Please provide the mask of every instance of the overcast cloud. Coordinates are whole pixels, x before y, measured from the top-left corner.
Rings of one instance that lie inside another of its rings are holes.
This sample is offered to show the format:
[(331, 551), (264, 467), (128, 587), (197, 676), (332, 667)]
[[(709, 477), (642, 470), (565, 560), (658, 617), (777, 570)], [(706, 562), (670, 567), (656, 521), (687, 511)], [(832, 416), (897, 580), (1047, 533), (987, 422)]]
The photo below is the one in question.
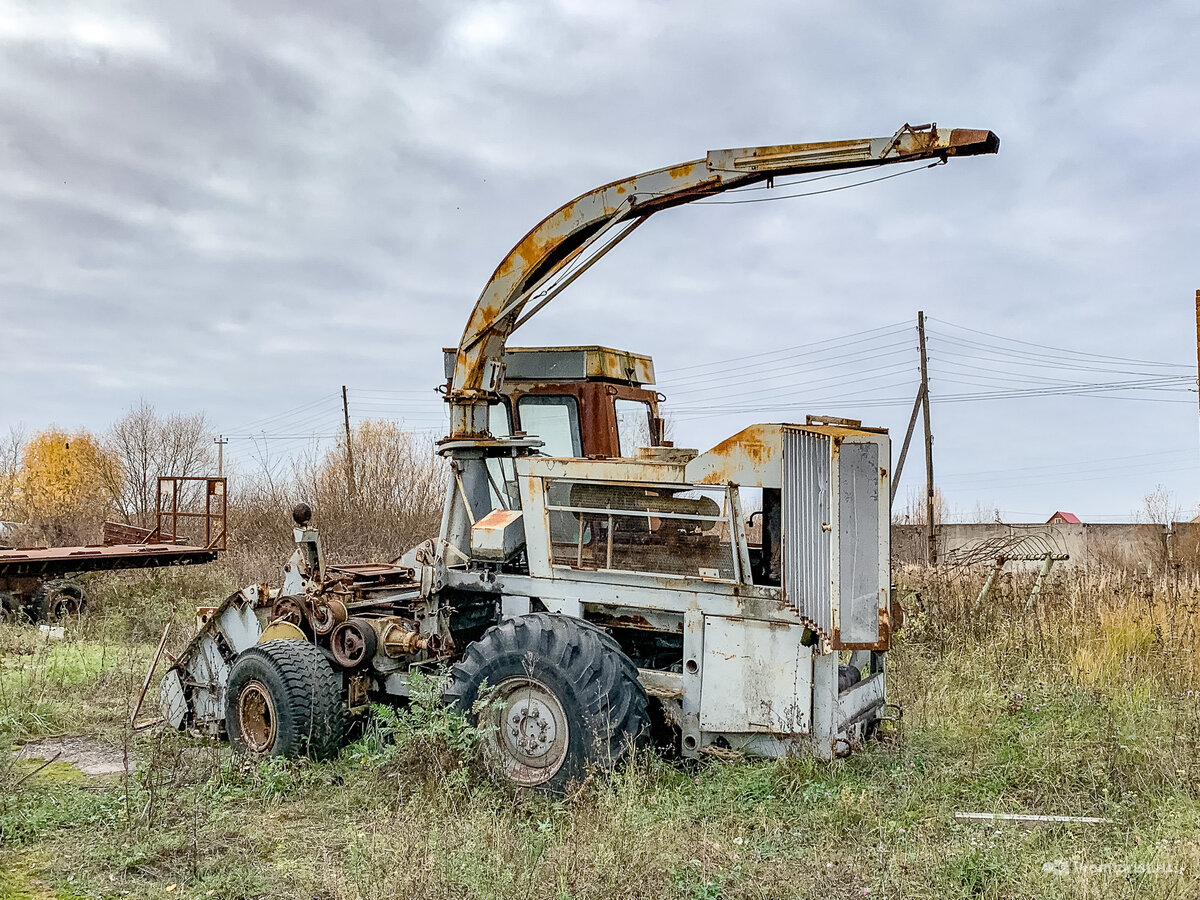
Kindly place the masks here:
[[(514, 344), (602, 343), (653, 354), (665, 392), (679, 391), (676, 442), (704, 448), (747, 423), (819, 412), (853, 415), (903, 433), (917, 380), (915, 351), (884, 358), (895, 370), (863, 373), (872, 363), (846, 355), (830, 369), (786, 369), (794, 354), (770, 356), (774, 375), (689, 368), (913, 321), (917, 312), (994, 335), (1096, 354), (1193, 366), (1200, 195), (1200, 7), (1193, 3), (908, 3), (496, 2), (108, 3), (0, 4), (0, 427), (103, 427), (143, 397), (163, 410), (205, 411), (241, 466), (252, 465), (256, 445), (239, 435), (266, 433), (275, 454), (337, 429), (342, 383), (350, 386), (355, 416), (400, 416), (412, 427), (440, 430), (440, 347), (456, 343), (472, 304), (501, 256), (543, 215), (595, 185), (730, 146), (888, 135), (905, 122), (992, 129), (1002, 137), (1001, 153), (839, 193), (772, 203), (679, 208), (657, 216), (518, 334)], [(1008, 519), (1035, 519), (1065, 508), (1094, 521), (1129, 516), (1159, 481), (1187, 507), (1200, 500), (1200, 440), (1195, 393), (1182, 390), (948, 402), (942, 399), (1014, 383), (1011, 360), (957, 384), (947, 362), (984, 337), (933, 323), (936, 458), (951, 508), (999, 507)], [(781, 369), (809, 410), (748, 409), (777, 395)], [(1118, 381), (1117, 363), (1103, 363), (1093, 380)], [(916, 345), (909, 327), (883, 337)]]

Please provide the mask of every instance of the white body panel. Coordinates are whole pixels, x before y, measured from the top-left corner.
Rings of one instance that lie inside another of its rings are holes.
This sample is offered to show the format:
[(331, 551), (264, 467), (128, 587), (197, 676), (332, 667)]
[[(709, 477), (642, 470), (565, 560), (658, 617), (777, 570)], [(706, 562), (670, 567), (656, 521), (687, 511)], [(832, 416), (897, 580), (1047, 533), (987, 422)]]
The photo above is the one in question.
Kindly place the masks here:
[(710, 732), (745, 732), (784, 735), (807, 734), (811, 727), (812, 697), (812, 648), (801, 645), (802, 629), (781, 624), (713, 616), (704, 616), (703, 682), (700, 709), (700, 728)]

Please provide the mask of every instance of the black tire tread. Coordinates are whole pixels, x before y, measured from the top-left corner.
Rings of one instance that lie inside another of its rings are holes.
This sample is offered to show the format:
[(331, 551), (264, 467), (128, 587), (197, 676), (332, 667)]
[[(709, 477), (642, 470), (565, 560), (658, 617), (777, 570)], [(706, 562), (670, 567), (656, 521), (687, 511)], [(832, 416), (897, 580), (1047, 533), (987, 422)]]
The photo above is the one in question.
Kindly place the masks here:
[(609, 634), (582, 619), (548, 613), (535, 613), (503, 621), (470, 645), (461, 660), (451, 668), (452, 681), (444, 699), (474, 721), (472, 710), (487, 663), (498, 656), (531, 653), (536, 661), (559, 666), (574, 687), (589, 736), (590, 750), (582, 765), (614, 766), (647, 740), (650, 732), (649, 700), (638, 678), (636, 666)]
[(341, 677), (332, 667), (319, 647), (306, 641), (287, 639), (266, 641), (242, 652), (234, 666), (243, 659), (254, 657), (263, 661), (277, 672), (283, 685), (284, 697), (275, 700), (285, 700), (291, 713), (294, 733), (279, 736), (278, 752), (270, 755), (297, 756), (307, 754), (319, 760), (337, 754), (348, 728), (348, 712), (342, 696)]

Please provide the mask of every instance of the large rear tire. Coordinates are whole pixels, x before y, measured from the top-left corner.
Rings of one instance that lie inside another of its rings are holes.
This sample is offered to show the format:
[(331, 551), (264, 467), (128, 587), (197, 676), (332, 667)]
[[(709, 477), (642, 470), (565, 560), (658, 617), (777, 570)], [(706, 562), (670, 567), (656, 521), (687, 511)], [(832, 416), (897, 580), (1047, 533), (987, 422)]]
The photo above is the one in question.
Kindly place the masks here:
[(227, 681), (225, 724), (231, 745), (236, 752), (249, 755), (294, 757), (307, 754), (319, 760), (337, 754), (345, 739), (348, 715), (342, 689), (342, 679), (316, 645), (302, 640), (283, 639), (268, 641), (245, 650), (235, 659)]
[[(593, 769), (610, 770), (649, 737), (648, 698), (637, 677), (637, 668), (612, 637), (581, 619), (538, 613), (511, 619), (489, 629), (451, 670), (452, 682), (446, 698), (485, 730), (484, 747), (487, 759), (496, 772), (516, 785), (558, 793)], [(473, 709), (485, 681), (493, 692), (479, 711)]]

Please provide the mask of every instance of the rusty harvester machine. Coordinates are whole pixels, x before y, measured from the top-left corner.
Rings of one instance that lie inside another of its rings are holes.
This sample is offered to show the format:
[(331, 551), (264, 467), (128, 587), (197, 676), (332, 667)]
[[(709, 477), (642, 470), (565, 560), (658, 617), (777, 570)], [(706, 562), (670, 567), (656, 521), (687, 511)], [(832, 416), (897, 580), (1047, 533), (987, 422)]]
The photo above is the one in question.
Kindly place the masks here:
[(495, 270), (447, 363), (450, 434), (439, 446), (451, 469), (440, 534), (387, 565), (329, 566), (306, 507), (296, 508), (296, 547), (279, 588), (249, 587), (202, 614), (202, 629), (161, 682), (162, 713), (176, 727), (228, 737), (236, 749), (260, 754), (335, 753), (351, 718), (371, 701), (403, 700), (414, 670), (451, 666), (448, 700), (469, 713), (485, 681), (495, 694), (485, 709), (489, 754), (516, 784), (557, 790), (591, 766), (611, 766), (655, 728), (687, 758), (707, 753), (842, 755), (877, 729), (886, 715), (886, 656), (891, 634), (889, 440), (885, 432), (851, 421), (810, 418), (804, 423), (752, 425), (703, 454), (664, 442), (649, 358), (598, 347), (507, 349), (509, 335), (653, 213), (729, 190), (790, 175), (995, 153), (1000, 142), (992, 132), (907, 126), (887, 138), (713, 151), (701, 159), (606, 184), (559, 208), (525, 236)]

